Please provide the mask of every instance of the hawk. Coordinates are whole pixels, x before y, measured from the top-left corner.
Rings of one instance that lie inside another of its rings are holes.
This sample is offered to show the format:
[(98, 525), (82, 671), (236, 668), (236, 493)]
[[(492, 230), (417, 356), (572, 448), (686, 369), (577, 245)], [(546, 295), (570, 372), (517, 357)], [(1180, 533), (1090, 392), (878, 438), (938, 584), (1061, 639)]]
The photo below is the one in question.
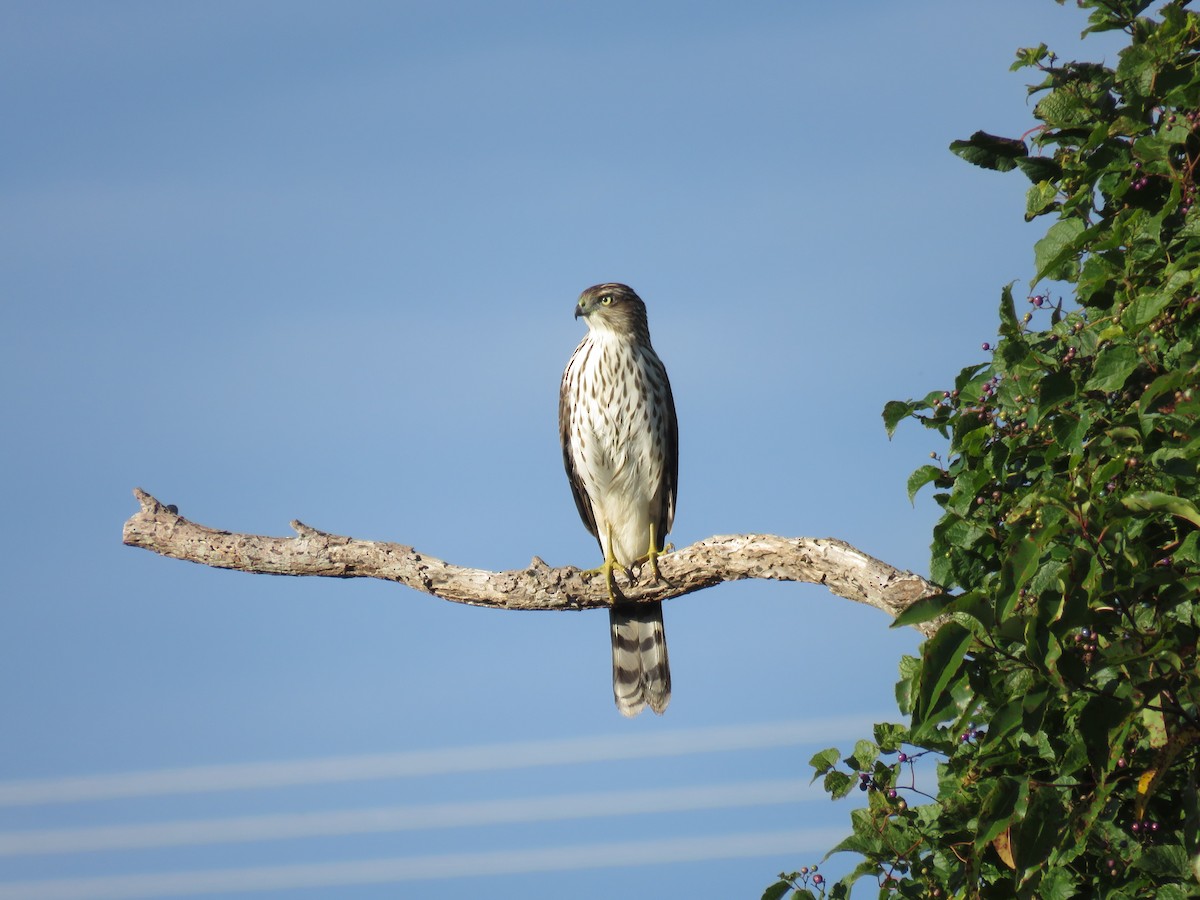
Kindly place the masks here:
[(606, 282), (583, 291), (575, 308), (575, 316), (584, 318), (589, 330), (569, 360), (560, 386), (559, 425), (565, 467), (580, 516), (601, 547), (605, 562), (593, 572), (604, 576), (613, 605), (610, 611), (614, 699), (621, 714), (635, 717), (647, 704), (655, 713), (662, 714), (670, 700), (670, 678), (661, 604), (621, 604), (613, 571), (649, 563), (655, 578), (659, 577), (657, 560), (674, 519), (678, 469), (678, 429), (673, 397), (665, 367), (651, 345), (645, 304), (629, 286)]

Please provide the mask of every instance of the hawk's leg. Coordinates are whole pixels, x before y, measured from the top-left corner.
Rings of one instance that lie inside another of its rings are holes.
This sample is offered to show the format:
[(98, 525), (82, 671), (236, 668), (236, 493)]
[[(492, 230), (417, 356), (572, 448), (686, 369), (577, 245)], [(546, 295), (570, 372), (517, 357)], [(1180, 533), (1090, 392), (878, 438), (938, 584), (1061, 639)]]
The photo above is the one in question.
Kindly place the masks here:
[(610, 603), (617, 603), (617, 590), (614, 569), (619, 565), (612, 550), (612, 532), (611, 525), (607, 525), (607, 547), (603, 564), (598, 568), (586, 570), (581, 574), (588, 578), (597, 575), (603, 575), (608, 591)]
[(649, 547), (646, 556), (638, 560), (638, 564), (649, 562), (655, 583), (663, 580), (658, 564), (658, 557), (674, 549), (673, 545), (667, 544), (661, 552), (657, 548), (657, 537), (655, 524), (652, 522), (649, 527)]

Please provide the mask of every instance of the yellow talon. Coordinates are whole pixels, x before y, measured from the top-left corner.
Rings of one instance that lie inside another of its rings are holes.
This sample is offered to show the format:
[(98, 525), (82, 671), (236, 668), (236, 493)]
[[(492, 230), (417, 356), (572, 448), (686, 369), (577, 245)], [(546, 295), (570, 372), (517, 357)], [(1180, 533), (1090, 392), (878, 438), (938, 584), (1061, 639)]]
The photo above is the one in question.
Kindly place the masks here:
[(656, 531), (656, 526), (651, 522), (649, 532), (650, 538), (648, 551), (646, 555), (639, 563), (644, 562), (649, 562), (651, 567), (655, 582), (662, 580), (661, 573), (658, 566), (658, 557), (674, 549), (673, 545), (667, 544), (662, 551), (657, 550)]
[[(588, 579), (600, 574), (604, 577), (608, 591), (610, 602), (614, 604), (618, 601), (618, 593), (614, 571), (619, 567), (625, 571), (632, 583), (634, 579), (633, 573), (619, 563), (612, 551), (612, 543), (611, 526), (608, 526), (608, 548), (604, 562), (600, 567), (584, 570), (581, 574)], [(655, 582), (663, 580), (658, 564), (658, 557), (674, 550), (674, 544), (666, 544), (663, 550), (657, 550), (656, 527), (652, 522), (649, 531), (649, 547), (646, 555), (635, 561), (632, 565), (640, 566), (649, 562)]]
[(608, 547), (604, 562), (600, 567), (583, 571), (582, 575), (587, 578), (600, 574), (604, 576), (609, 595), (610, 603), (615, 604), (617, 600), (617, 593), (614, 569), (618, 564), (612, 549), (611, 524), (608, 528)]

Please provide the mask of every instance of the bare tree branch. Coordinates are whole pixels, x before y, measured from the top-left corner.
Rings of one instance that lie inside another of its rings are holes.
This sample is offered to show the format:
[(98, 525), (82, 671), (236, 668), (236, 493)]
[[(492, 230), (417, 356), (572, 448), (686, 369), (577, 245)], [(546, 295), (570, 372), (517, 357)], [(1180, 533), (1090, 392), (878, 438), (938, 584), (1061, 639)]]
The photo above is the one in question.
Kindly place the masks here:
[[(298, 536), (284, 538), (226, 532), (193, 523), (137, 487), (133, 491), (142, 508), (125, 523), (122, 542), (167, 556), (215, 567), (262, 574), (348, 578), (365, 577), (398, 582), (449, 601), (505, 609), (587, 609), (608, 607), (609, 599), (604, 582), (573, 566), (554, 568), (535, 556), (526, 569), (495, 572), (456, 566), (398, 544), (357, 539), (321, 532), (295, 520), (290, 523)], [(869, 605), (895, 616), (919, 599), (941, 593), (937, 587), (911, 572), (900, 571), (837, 539), (785, 538), (771, 535), (750, 534), (712, 537), (659, 557), (662, 582), (618, 580), (620, 594), (629, 602), (663, 601), (729, 581), (756, 578), (823, 584), (838, 596)], [(928, 635), (937, 627), (929, 622), (919, 628)]]

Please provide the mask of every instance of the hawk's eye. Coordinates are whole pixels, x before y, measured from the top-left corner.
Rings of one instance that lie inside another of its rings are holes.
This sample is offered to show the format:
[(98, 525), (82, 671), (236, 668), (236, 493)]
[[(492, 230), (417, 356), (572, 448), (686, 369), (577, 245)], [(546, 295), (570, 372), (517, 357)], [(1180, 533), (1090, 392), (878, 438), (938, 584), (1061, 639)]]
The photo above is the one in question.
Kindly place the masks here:
[(601, 296), (600, 301), (601, 305), (606, 306), (611, 305), (613, 299), (611, 295), (606, 295), (602, 297)]

